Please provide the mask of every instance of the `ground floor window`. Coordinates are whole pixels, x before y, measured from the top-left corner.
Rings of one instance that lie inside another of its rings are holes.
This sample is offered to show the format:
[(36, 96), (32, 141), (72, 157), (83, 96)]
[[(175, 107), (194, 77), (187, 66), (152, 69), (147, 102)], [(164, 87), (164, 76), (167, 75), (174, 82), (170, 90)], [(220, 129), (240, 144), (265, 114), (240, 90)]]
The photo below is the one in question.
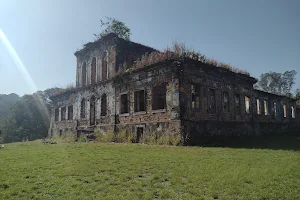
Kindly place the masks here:
[(166, 107), (166, 87), (164, 84), (163, 86), (159, 86), (153, 87), (152, 92), (152, 110), (154, 110), (165, 109)]
[(200, 108), (200, 89), (199, 85), (191, 85), (191, 107), (192, 109), (196, 109)]
[(291, 106), (291, 114), (292, 118), (295, 118), (295, 111), (294, 106)]
[(68, 106), (68, 120), (73, 120), (73, 106)]
[(55, 122), (58, 122), (59, 120), (59, 108), (55, 109)]
[(239, 94), (235, 94), (234, 97), (235, 112), (236, 114), (240, 114), (240, 95)]
[(283, 104), (283, 117), (286, 118), (287, 116), (287, 111), (286, 104)]
[(61, 121), (64, 121), (66, 118), (66, 107), (62, 107), (61, 110)]
[(268, 103), (265, 99), (264, 102), (264, 115), (268, 115)]
[(82, 99), (81, 104), (80, 111), (80, 115), (81, 119), (84, 119), (85, 117), (85, 99)]
[(223, 92), (223, 111), (225, 112), (229, 112), (229, 96), (228, 92)]
[(103, 94), (101, 97), (101, 116), (106, 116), (107, 114), (107, 98), (106, 94)]
[(129, 95), (127, 94), (122, 94), (121, 97), (121, 101), (120, 99), (121, 103), (121, 114), (125, 113), (129, 113)]
[(135, 112), (146, 111), (146, 103), (145, 90), (138, 90), (140, 91), (135, 91), (134, 94), (134, 110)]
[(216, 113), (216, 104), (215, 93), (215, 89), (209, 89), (208, 92), (208, 109), (209, 113), (214, 114)]
[(246, 113), (250, 113), (250, 98), (247, 96), (245, 96), (245, 109)]

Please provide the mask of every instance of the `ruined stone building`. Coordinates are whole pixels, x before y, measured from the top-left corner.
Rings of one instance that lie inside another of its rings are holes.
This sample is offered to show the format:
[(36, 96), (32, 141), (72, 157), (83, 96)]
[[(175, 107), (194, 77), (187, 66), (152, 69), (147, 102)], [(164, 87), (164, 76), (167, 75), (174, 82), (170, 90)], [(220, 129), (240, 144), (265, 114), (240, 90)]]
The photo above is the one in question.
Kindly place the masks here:
[[(141, 136), (156, 132), (168, 135), (181, 135), (184, 142), (195, 143), (203, 136), (220, 135), (249, 135), (284, 134), (295, 129), (296, 113), (296, 103), (293, 99), (256, 90), (252, 86), (258, 81), (247, 74), (239, 73), (229, 69), (215, 66), (186, 56), (164, 60), (138, 68), (133, 69), (129, 68), (135, 61), (156, 50), (146, 46), (121, 39), (114, 34), (110, 34), (96, 41), (86, 44), (84, 48), (74, 53), (77, 58), (76, 75), (76, 87), (56, 94), (51, 97), (53, 104), (49, 136), (62, 136), (67, 134), (76, 133), (78, 137), (83, 134), (92, 133), (96, 127), (106, 132), (113, 132), (117, 135), (120, 130), (125, 130), (134, 134), (138, 141)], [(123, 68), (125, 63), (128, 68)]]

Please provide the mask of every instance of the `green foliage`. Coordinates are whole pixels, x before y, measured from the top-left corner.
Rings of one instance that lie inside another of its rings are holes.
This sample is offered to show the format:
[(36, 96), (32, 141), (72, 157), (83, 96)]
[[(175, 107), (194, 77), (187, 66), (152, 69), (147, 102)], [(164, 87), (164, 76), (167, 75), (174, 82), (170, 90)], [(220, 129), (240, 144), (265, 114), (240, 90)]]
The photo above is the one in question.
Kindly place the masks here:
[[(126, 131), (126, 129), (121, 129), (115, 134), (111, 132), (106, 133), (106, 132), (100, 129), (95, 129), (94, 133), (96, 137), (96, 141), (101, 142), (107, 142), (128, 143), (136, 143), (136, 135), (130, 131)], [(155, 132), (153, 132), (148, 134), (144, 134), (140, 139), (139, 143), (147, 144), (152, 145), (175, 145), (173, 146), (179, 145), (181, 140), (181, 136), (179, 135), (169, 135), (161, 133)]]
[(156, 137), (157, 139), (156, 133), (150, 133), (152, 134), (143, 135), (142, 139), (141, 137), (141, 142), (147, 144), (151, 145), (155, 145), (157, 144), (157, 140)]
[(260, 76), (260, 80), (256, 83), (255, 88), (263, 90), (263, 91), (279, 95), (285, 95), (291, 97), (291, 90), (295, 82), (295, 75), (298, 73), (294, 70), (290, 70), (292, 71), (287, 71), (282, 74), (283, 73), (279, 73), (273, 72), (265, 73)]
[(101, 142), (107, 143), (112, 142), (114, 142), (115, 138), (114, 133), (112, 132), (105, 132), (100, 129), (96, 129), (94, 132), (94, 133), (96, 137), (96, 141)]
[(299, 108), (300, 106), (300, 89), (298, 88), (295, 93), (296, 104)]
[(0, 126), (0, 130), (2, 131), (2, 136), (5, 143), (12, 142), (31, 140), (47, 137), (50, 120), (50, 101), (46, 92), (39, 91), (31, 95), (25, 95), (22, 97), (10, 108), (11, 112), (10, 116), (5, 118), (2, 122)]
[(99, 34), (94, 34), (97, 38), (98, 39), (103, 37), (111, 33), (115, 33), (119, 37), (129, 41), (130, 39), (131, 32), (130, 28), (127, 27), (124, 22), (122, 22), (116, 19), (110, 17), (106, 17), (106, 19), (107, 21), (100, 20), (101, 24), (101, 27), (107, 27)]
[(78, 142), (82, 143), (87, 142), (87, 138), (85, 136), (82, 135), (78, 138)]
[(74, 137), (77, 135), (72, 136), (68, 135), (67, 136), (59, 137), (52, 137), (51, 140), (52, 141), (59, 143), (71, 143), (75, 142), (76, 139), (77, 141), (77, 137)]
[[(256, 145), (253, 141), (249, 142), (249, 148), (222, 148), (180, 147), (122, 144), (89, 143), (85, 144), (81, 143), (52, 145), (42, 145), (41, 141), (5, 144), (5, 148), (0, 150), (1, 157), (0, 162), (1, 169), (0, 184), (0, 199), (10, 200), (19, 199), (209, 199), (299, 199), (300, 179), (299, 161), (300, 153), (300, 140), (295, 137), (277, 137), (276, 142), (271, 138), (266, 139), (260, 147), (265, 149), (248, 149)], [(283, 145), (291, 149), (295, 146), (296, 150), (279, 150)], [(267, 145), (278, 148), (277, 150), (266, 149)], [(277, 146), (271, 146), (274, 142)]]
[(13, 93), (8, 95), (2, 94), (0, 94), (0, 120), (10, 116), (11, 112), (10, 110), (10, 106), (14, 105), (19, 99), (20, 97), (16, 94)]

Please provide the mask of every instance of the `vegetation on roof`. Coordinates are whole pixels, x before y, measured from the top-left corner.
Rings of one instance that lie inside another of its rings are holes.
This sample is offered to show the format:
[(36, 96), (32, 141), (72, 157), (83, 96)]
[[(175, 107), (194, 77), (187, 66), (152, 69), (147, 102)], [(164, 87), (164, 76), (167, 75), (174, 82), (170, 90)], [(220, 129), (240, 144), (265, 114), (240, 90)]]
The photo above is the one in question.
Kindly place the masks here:
[(112, 33), (116, 34), (118, 37), (129, 41), (130, 39), (131, 33), (131, 29), (125, 25), (125, 23), (118, 20), (114, 18), (108, 17), (106, 17), (106, 21), (100, 19), (101, 27), (106, 27), (102, 32), (98, 34), (94, 34), (97, 40), (100, 39), (105, 36)]
[(53, 97), (58, 96), (67, 92), (72, 91), (76, 88), (75, 87), (73, 83), (71, 83), (67, 85), (66, 88), (57, 88), (51, 92), (52, 93), (48, 96)]
[(125, 72), (127, 72), (147, 66), (162, 62), (166, 60), (182, 58), (187, 58), (198, 61), (216, 67), (222, 68), (239, 74), (243, 74), (249, 76), (250, 76), (250, 73), (246, 71), (232, 66), (232, 65), (214, 60), (207, 57), (205, 55), (195, 51), (188, 48), (182, 43), (175, 42), (171, 48), (167, 48), (162, 51), (158, 52), (147, 53), (143, 55), (141, 59), (136, 60), (132, 66), (128, 66), (126, 62), (124, 63), (122, 69), (121, 67), (118, 73), (121, 74)]

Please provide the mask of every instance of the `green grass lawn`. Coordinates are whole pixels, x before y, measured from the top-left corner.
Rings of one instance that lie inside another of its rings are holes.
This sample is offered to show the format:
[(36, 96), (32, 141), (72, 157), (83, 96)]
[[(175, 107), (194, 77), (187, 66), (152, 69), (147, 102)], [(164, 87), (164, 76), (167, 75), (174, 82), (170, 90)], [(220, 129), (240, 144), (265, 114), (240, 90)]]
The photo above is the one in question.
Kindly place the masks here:
[(300, 199), (300, 151), (292, 150), (226, 148), (154, 146), (138, 144), (112, 144), (90, 143), (41, 145), (41, 141), (36, 142), (6, 144), (4, 149), (0, 149), (0, 199)]

